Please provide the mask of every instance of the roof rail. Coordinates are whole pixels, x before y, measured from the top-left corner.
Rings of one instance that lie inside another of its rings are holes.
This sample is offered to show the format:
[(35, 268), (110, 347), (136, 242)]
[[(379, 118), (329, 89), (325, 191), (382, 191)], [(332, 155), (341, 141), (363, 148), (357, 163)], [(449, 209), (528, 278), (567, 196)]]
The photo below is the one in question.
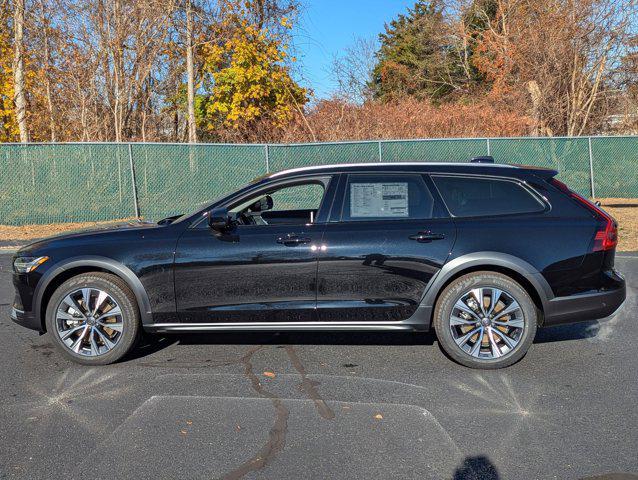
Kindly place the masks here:
[(495, 163), (494, 158), (491, 156), (476, 156), (478, 157), (474, 157), (469, 161), (472, 163)]

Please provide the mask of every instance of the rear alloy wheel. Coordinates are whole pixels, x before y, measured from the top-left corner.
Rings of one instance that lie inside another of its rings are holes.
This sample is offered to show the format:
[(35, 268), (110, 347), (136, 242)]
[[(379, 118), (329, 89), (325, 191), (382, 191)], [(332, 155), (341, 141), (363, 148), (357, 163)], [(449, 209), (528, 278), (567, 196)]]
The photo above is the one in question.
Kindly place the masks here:
[(536, 307), (526, 291), (516, 282), (509, 277), (495, 272), (475, 272), (459, 278), (451, 283), (442, 293), (436, 305), (434, 323), (438, 338), (444, 351), (458, 362), (468, 367), (489, 369), (500, 368), (513, 364), (523, 357), (532, 343), (537, 327), (537, 318)]
[(79, 275), (68, 280), (59, 287), (51, 298), (47, 310), (47, 329), (65, 354), (77, 362), (92, 365), (101, 365), (115, 362), (123, 356), (133, 347), (139, 333), (139, 316), (134, 295), (122, 280), (112, 275), (97, 272)]

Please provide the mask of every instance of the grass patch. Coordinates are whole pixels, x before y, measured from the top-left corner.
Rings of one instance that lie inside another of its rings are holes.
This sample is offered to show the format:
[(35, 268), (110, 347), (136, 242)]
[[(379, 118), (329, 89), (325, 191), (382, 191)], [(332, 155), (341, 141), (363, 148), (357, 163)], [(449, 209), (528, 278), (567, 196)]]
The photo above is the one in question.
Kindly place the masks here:
[(29, 243), (38, 239), (76, 231), (97, 228), (102, 228), (128, 221), (135, 221), (132, 218), (109, 221), (97, 222), (76, 222), (49, 224), (38, 224), (17, 226), (7, 225), (0, 225), (0, 242), (2, 242), (0, 249), (12, 249)]
[(604, 209), (616, 219), (619, 225), (619, 240), (618, 251), (638, 251), (638, 199), (614, 198), (600, 199)]

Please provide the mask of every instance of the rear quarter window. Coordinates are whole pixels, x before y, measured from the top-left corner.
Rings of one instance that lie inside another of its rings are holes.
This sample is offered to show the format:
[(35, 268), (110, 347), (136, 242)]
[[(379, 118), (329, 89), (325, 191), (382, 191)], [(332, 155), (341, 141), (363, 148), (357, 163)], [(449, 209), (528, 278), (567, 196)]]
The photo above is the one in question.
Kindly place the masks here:
[(501, 179), (453, 176), (431, 176), (451, 214), (458, 217), (470, 217), (535, 213), (545, 210), (545, 205), (531, 192), (516, 181)]

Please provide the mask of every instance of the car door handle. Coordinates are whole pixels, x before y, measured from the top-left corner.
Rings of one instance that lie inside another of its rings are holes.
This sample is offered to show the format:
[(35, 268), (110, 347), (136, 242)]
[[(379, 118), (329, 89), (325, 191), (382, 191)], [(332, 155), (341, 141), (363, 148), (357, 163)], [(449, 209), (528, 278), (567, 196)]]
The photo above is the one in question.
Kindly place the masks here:
[(409, 239), (414, 240), (421, 243), (425, 243), (430, 242), (434, 240), (440, 240), (445, 238), (445, 234), (434, 233), (430, 231), (423, 231), (417, 233), (419, 234), (409, 236)]
[(286, 246), (295, 246), (310, 243), (312, 240), (306, 237), (299, 237), (295, 235), (286, 235), (288, 236), (278, 238), (276, 243), (282, 244)]

